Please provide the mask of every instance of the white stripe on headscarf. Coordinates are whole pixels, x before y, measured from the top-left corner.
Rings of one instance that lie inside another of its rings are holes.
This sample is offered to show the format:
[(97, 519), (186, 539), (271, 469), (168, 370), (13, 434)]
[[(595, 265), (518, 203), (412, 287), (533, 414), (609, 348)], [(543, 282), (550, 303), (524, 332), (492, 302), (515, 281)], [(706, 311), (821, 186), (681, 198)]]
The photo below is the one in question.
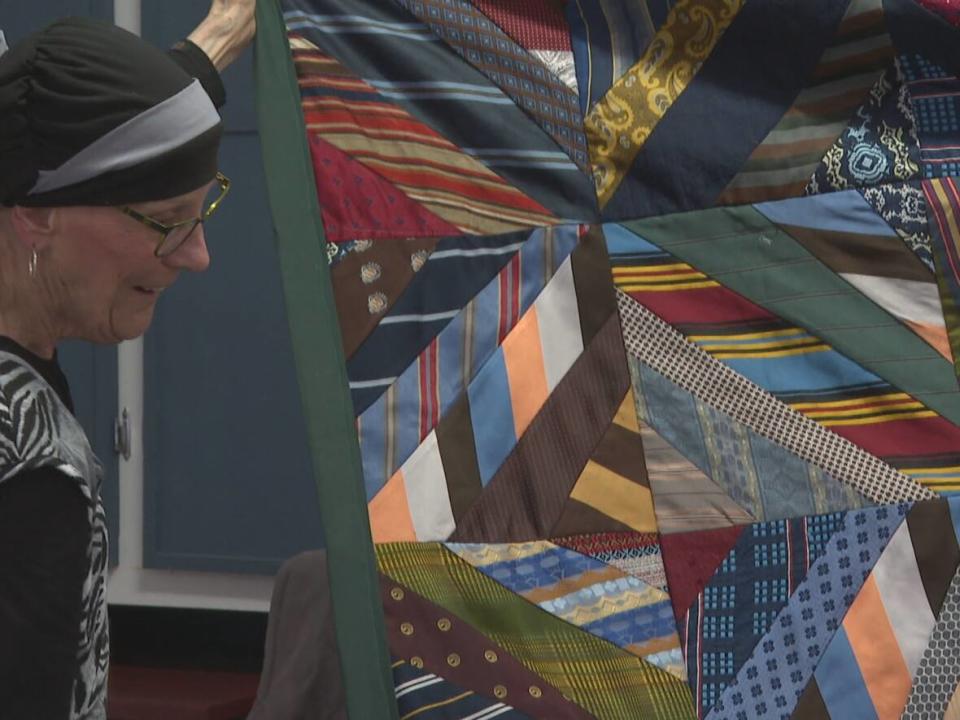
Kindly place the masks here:
[(125, 169), (156, 158), (181, 146), (217, 125), (220, 121), (220, 116), (198, 79), (166, 100), (123, 123), (92, 143), (54, 170), (41, 170), (37, 182), (30, 191), (30, 195), (46, 192), (77, 184), (113, 171)]

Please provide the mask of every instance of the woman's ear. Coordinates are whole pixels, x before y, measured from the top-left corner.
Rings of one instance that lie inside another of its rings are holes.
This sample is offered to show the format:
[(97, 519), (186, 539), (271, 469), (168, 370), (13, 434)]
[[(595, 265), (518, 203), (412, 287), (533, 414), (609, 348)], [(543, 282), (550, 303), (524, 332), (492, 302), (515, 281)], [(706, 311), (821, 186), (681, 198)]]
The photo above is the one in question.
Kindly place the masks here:
[(31, 249), (41, 250), (49, 245), (58, 228), (58, 219), (57, 207), (34, 207), (14, 206), (10, 212), (10, 221), (18, 239)]

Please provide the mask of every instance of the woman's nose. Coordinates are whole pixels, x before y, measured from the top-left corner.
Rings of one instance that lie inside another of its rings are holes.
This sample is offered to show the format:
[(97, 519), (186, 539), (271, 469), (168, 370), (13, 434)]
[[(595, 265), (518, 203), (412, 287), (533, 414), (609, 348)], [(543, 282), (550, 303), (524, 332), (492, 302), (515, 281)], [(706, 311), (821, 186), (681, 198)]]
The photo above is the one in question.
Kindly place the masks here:
[(186, 241), (179, 248), (164, 259), (165, 264), (178, 269), (196, 272), (203, 272), (209, 267), (210, 258), (205, 239), (204, 225), (200, 224)]

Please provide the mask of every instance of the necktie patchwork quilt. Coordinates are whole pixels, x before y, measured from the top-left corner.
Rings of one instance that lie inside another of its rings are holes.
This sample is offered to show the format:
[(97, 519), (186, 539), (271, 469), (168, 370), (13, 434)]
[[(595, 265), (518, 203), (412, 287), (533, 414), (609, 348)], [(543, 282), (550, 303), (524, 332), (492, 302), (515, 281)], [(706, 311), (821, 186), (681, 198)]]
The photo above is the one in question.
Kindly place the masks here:
[(960, 718), (960, 2), (944, 0), (280, 0), (321, 216), (353, 410), (399, 718), (685, 720)]

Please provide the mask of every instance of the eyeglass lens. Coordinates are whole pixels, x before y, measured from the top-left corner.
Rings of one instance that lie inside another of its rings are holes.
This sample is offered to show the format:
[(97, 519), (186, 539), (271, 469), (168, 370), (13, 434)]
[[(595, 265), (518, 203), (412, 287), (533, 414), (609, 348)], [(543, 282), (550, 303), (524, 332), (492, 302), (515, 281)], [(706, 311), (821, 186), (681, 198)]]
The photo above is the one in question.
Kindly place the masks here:
[(162, 257), (173, 253), (189, 239), (201, 223), (200, 219), (195, 221), (175, 228), (169, 232), (161, 243), (157, 251), (157, 255)]
[(201, 218), (194, 222), (177, 227), (167, 234), (157, 251), (157, 255), (164, 256), (172, 254), (192, 236), (198, 226), (213, 213), (216, 204), (223, 194), (223, 189), (215, 184), (210, 190), (205, 198)]

